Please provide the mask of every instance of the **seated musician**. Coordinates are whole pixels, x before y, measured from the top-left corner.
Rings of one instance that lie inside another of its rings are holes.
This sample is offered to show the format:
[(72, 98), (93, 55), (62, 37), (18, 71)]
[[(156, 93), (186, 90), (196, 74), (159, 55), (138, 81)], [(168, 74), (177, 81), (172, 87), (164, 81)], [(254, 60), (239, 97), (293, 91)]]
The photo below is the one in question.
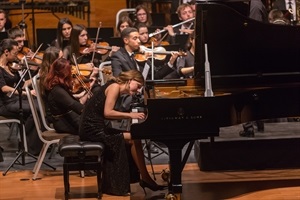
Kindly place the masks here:
[[(167, 55), (160, 55), (159, 58), (154, 60), (154, 79), (162, 79), (168, 75), (173, 72), (175, 72), (175, 68), (173, 68), (174, 63), (176, 60), (178, 56), (178, 52), (173, 51), (175, 52), (171, 52), (171, 55), (169, 59), (166, 59)], [(136, 59), (139, 63), (143, 65), (147, 64), (150, 68), (151, 66), (151, 55), (153, 54), (149, 53), (152, 51), (151, 46), (148, 29), (147, 25), (143, 23), (140, 23), (136, 25), (136, 27), (139, 33), (139, 37), (141, 46), (140, 47), (140, 51), (145, 51), (145, 49), (149, 51), (148, 54), (146, 53), (142, 54), (144, 55), (138, 54), (135, 55), (141, 60)], [(157, 46), (154, 49), (154, 51), (161, 49), (160, 51), (162, 52), (166, 50), (162, 47), (157, 47), (160, 45), (159, 42), (155, 42)], [(147, 78), (150, 79), (151, 77), (151, 71), (150, 69)], [(177, 78), (177, 76), (171, 77), (173, 76), (169, 76), (169, 78)]]
[[(99, 54), (94, 52), (96, 44), (89, 40), (87, 30), (85, 26), (80, 24), (77, 24), (73, 26), (70, 37), (70, 45), (66, 46), (63, 50), (63, 57), (70, 61), (72, 65), (81, 64), (85, 64), (79, 66), (79, 71), (82, 66), (83, 71), (84, 70), (92, 72), (88, 75), (94, 77), (98, 74), (98, 69), (93, 67), (95, 66), (99, 66), (101, 62), (102, 57), (103, 56)], [(73, 58), (73, 55), (75, 55), (75, 58)], [(76, 61), (73, 60), (76, 59)]]
[(134, 24), (135, 27), (138, 23), (143, 23), (147, 25), (148, 27), (152, 26), (153, 22), (152, 23), (152, 18), (150, 13), (146, 6), (145, 6), (141, 4), (136, 7), (136, 18)]
[[(172, 25), (167, 25), (169, 26), (164, 27), (164, 30), (168, 31), (169, 36), (167, 40), (171, 44), (177, 43), (177, 41), (175, 41), (175, 35), (190, 34), (193, 32), (194, 26), (194, 22), (192, 21), (190, 22), (184, 23), (180, 26), (174, 27), (173, 29)], [(195, 12), (194, 14), (193, 8), (190, 4), (184, 3), (180, 5), (179, 5), (177, 9), (178, 18), (179, 18), (181, 22), (183, 22), (192, 18), (195, 17)]]
[[(31, 76), (32, 77), (38, 73), (39, 66), (42, 60), (43, 59), (39, 57), (38, 59), (31, 59), (31, 55), (32, 57), (34, 55), (34, 51), (33, 53), (30, 48), (26, 47), (25, 46), (25, 42), (26, 40), (25, 35), (23, 31), (20, 27), (16, 26), (8, 30), (8, 38), (15, 40), (18, 44), (18, 54), (16, 60), (16, 62), (20, 62), (22, 58), (26, 57), (30, 68)], [(25, 84), (31, 84), (30, 76), (28, 75), (26, 75), (25, 79), (27, 80)]]
[[(20, 99), (19, 94), (20, 89), (23, 87), (24, 83), (22, 80), (17, 88), (15, 88), (19, 82), (21, 77), (19, 71), (12, 67), (11, 63), (16, 59), (19, 51), (18, 44), (19, 43), (12, 39), (4, 39), (0, 45), (0, 102), (1, 100), (0, 109), (0, 115), (7, 117), (14, 117), (19, 118), (20, 114), (20, 100), (22, 104), (22, 113), (24, 117), (25, 125), (25, 129), (27, 138), (28, 152), (34, 155), (38, 155), (42, 147), (42, 143), (39, 138), (35, 128), (28, 100), (27, 100), (25, 91), (22, 90), (22, 99)], [(32, 89), (32, 95), (34, 92)], [(14, 93), (11, 95), (12, 91)]]
[(6, 30), (5, 26), (6, 22), (7, 18), (6, 20), (6, 12), (4, 10), (0, 9), (0, 32), (5, 32)]
[(124, 29), (121, 33), (121, 37), (124, 43), (124, 47), (121, 47), (118, 51), (113, 54), (111, 58), (112, 66), (112, 70), (113, 76), (118, 76), (122, 71), (137, 70), (142, 71), (138, 65), (137, 64), (133, 57), (135, 52), (139, 50), (140, 43), (139, 36), (138, 32), (136, 28), (129, 27)]
[(133, 23), (129, 16), (125, 16), (121, 17), (118, 23), (116, 28), (117, 30), (117, 36), (119, 37), (121, 36), (121, 32), (126, 28), (129, 27), (133, 27)]
[(56, 38), (51, 44), (51, 46), (54, 46), (62, 50), (65, 48), (66, 44), (68, 44), (70, 37), (71, 31), (73, 26), (72, 23), (69, 18), (62, 18), (58, 21), (57, 28), (57, 33)]
[[(84, 105), (88, 98), (92, 95), (89, 90), (86, 94), (79, 99), (74, 98), (72, 92), (75, 86), (73, 81), (72, 70), (70, 63), (67, 59), (63, 58), (59, 58), (52, 63), (51, 67), (50, 65), (49, 73), (47, 74), (43, 83), (44, 85), (47, 102), (48, 105), (53, 118), (53, 125), (55, 130), (59, 133), (69, 133), (77, 135), (79, 128), (79, 123), (80, 115), (83, 111)], [(95, 83), (94, 79), (93, 82), (87, 87), (91, 87)], [(87, 89), (86, 87), (82, 89)]]
[[(130, 195), (130, 178), (128, 162), (126, 152), (125, 143), (129, 143), (132, 156), (137, 167), (141, 175), (140, 185), (143, 189), (148, 188), (153, 191), (164, 190), (166, 187), (157, 184), (150, 176), (147, 170), (140, 140), (131, 140), (131, 136), (130, 132), (124, 132), (117, 130), (108, 128), (105, 123), (105, 120), (122, 119), (144, 119), (146, 114), (139, 112), (121, 112), (114, 109), (118, 98), (123, 94), (130, 95), (134, 95), (144, 84), (144, 79), (142, 74), (136, 70), (128, 70), (125, 72), (120, 72), (118, 76), (109, 81), (104, 85), (101, 88), (98, 93), (91, 97), (85, 106), (81, 118), (79, 133), (80, 137), (82, 140), (103, 142), (105, 146), (103, 178), (102, 185), (102, 192), (113, 195)], [(127, 30), (125, 29), (122, 33)]]
[(178, 57), (177, 62), (176, 61), (178, 75), (179, 77), (190, 78), (194, 76), (194, 67), (195, 57), (194, 59), (195, 51), (195, 33), (191, 33), (193, 34), (190, 34), (188, 39), (187, 46), (188, 51), (186, 52), (186, 56), (182, 56)]

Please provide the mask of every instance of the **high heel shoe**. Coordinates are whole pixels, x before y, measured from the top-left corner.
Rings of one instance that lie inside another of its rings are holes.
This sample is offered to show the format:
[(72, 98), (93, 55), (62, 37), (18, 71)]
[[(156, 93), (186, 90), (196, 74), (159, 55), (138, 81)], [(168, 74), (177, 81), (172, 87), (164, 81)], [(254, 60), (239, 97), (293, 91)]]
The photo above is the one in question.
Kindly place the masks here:
[(143, 189), (146, 196), (146, 192), (145, 188), (149, 188), (150, 190), (155, 191), (164, 190), (168, 188), (168, 186), (159, 185), (155, 184), (157, 185), (152, 185), (142, 180), (141, 179), (139, 183), (140, 185)]

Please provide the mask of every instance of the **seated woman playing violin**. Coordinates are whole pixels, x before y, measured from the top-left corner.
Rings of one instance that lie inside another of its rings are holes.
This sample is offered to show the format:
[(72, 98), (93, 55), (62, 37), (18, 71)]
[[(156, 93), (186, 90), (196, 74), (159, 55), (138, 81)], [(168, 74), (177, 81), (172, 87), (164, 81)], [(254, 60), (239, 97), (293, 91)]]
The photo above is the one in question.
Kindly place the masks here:
[[(18, 70), (12, 68), (9, 64), (14, 61), (17, 57), (18, 51), (18, 42), (12, 39), (4, 39), (0, 44), (0, 115), (7, 117), (11, 117), (20, 118), (20, 100), (22, 104), (22, 113), (24, 117), (25, 124), (25, 128), (27, 139), (28, 148), (28, 152), (35, 155), (39, 153), (42, 146), (42, 143), (39, 138), (34, 125), (28, 100), (27, 100), (25, 91), (21, 90), (24, 83), (22, 80), (20, 83), (21, 76)], [(22, 93), (22, 97), (21, 99), (18, 92)], [(31, 94), (35, 94), (33, 89)]]
[[(96, 76), (97, 70), (93, 70), (94, 66), (99, 66), (101, 62), (102, 57), (101, 54), (95, 53), (94, 54), (95, 45), (97, 45), (93, 43), (89, 43), (88, 33), (86, 28), (85, 26), (80, 24), (75, 24), (77, 25), (74, 25), (71, 32), (70, 41), (70, 45), (66, 46), (63, 51), (63, 57), (70, 61), (72, 65), (80, 64), (84, 64), (86, 65), (81, 65), (84, 69), (90, 73), (93, 71), (93, 76)], [(73, 54), (75, 57), (76, 61), (74, 61), (74, 59)]]
[[(44, 85), (47, 102), (48, 105), (53, 118), (53, 125), (56, 131), (60, 133), (65, 133), (78, 134), (79, 126), (79, 119), (84, 107), (84, 105), (88, 98), (92, 95), (90, 92), (86, 92), (84, 96), (79, 99), (74, 98), (72, 90), (74, 89), (72, 67), (69, 61), (64, 58), (59, 58), (51, 65), (48, 73), (45, 78)], [(95, 83), (94, 79), (90, 84), (88, 90)]]

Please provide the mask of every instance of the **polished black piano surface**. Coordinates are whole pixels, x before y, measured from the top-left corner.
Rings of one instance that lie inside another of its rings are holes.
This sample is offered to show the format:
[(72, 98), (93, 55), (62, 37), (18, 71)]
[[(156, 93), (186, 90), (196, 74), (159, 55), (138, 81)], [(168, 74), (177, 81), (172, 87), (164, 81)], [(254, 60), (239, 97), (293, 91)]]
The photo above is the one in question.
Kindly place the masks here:
[[(169, 193), (182, 193), (181, 173), (187, 158), (182, 158), (182, 149), (186, 144), (195, 140), (210, 137), (218, 136), (220, 127), (230, 126), (253, 120), (286, 117), (295, 117), (300, 116), (300, 27), (268, 24), (250, 19), (242, 12), (232, 8), (238, 8), (237, 4), (244, 6), (245, 2), (231, 1), (196, 1), (196, 37), (195, 76), (193, 80), (179, 80), (173, 81), (169, 80), (151, 81), (147, 82), (147, 97), (145, 103), (147, 110), (147, 117), (145, 121), (131, 126), (132, 137), (136, 139), (148, 139), (157, 140), (165, 144), (169, 148), (170, 164), (170, 173)], [(213, 96), (204, 96), (205, 84), (205, 66), (209, 66)], [(205, 45), (207, 45), (207, 59), (205, 55)]]

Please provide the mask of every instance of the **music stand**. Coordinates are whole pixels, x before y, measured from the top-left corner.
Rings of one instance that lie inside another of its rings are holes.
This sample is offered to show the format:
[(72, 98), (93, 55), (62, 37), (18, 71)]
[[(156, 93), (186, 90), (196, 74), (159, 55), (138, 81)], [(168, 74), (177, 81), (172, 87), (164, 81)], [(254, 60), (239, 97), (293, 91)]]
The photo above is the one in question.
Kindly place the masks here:
[[(30, 71), (26, 58), (24, 60), (27, 67), (27, 68), (22, 74), (19, 81), (12, 92), (9, 97), (10, 97), (16, 92), (14, 91), (18, 91), (19, 99), (19, 109), (20, 125), (19, 123), (20, 137), (21, 141), (19, 143), (19, 152), (15, 159), (12, 162), (7, 169), (3, 172), (3, 176), (5, 176), (12, 166), (17, 163), (22, 165), (24, 166), (26, 164), (25, 161), (25, 156), (27, 155), (37, 160), (38, 158), (28, 152), (24, 145), (25, 138), (24, 137), (24, 131), (23, 127), (24, 121), (23, 111), (22, 102), (22, 88), (21, 84), (23, 80), (27, 73), (29, 74), (29, 77), (32, 78), (30, 73), (27, 72), (29, 72)], [(55, 169), (54, 167), (44, 162), (43, 163), (53, 169)], [(20, 164), (19, 160), (20, 157), (22, 157), (22, 162)]]

